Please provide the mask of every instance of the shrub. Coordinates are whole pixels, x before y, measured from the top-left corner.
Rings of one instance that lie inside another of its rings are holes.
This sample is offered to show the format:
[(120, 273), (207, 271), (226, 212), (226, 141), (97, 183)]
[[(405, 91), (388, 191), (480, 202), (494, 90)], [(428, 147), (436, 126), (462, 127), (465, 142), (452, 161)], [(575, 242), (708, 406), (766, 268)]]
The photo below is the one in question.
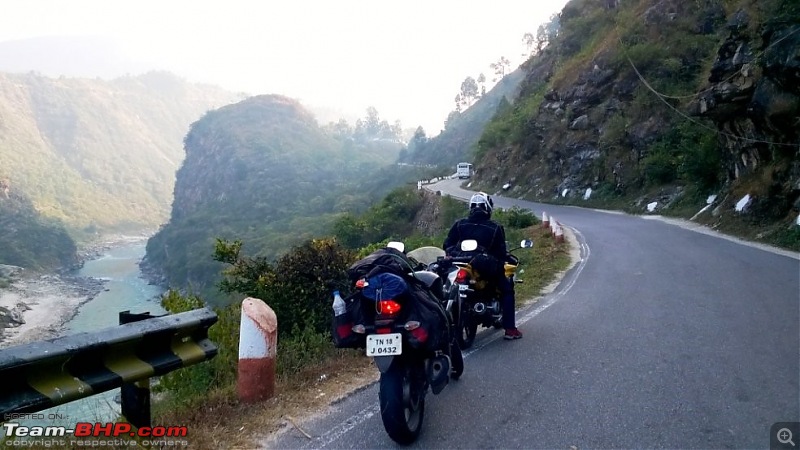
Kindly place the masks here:
[(499, 209), (494, 213), (493, 218), (506, 227), (516, 229), (521, 229), (526, 228), (537, 223), (539, 221), (530, 210), (526, 210), (516, 206), (506, 210)]
[(297, 330), (303, 330), (309, 327), (316, 332), (325, 333), (330, 329), (330, 300), (332, 290), (336, 288), (343, 290), (348, 287), (346, 269), (355, 259), (353, 252), (344, 248), (333, 239), (314, 239), (294, 248), (273, 265), (261, 258), (248, 258), (240, 255), (241, 241), (230, 243), (219, 239), (214, 259), (232, 265), (223, 272), (225, 279), (219, 286), (224, 291), (262, 299), (274, 310), (278, 318), (278, 328), (280, 337), (287, 337)]

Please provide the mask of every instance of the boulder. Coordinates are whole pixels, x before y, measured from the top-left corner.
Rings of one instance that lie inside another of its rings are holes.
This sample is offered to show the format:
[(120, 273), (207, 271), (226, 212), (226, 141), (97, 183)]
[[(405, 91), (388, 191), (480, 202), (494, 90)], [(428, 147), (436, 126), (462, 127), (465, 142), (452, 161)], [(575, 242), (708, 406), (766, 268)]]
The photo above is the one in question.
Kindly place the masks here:
[(573, 120), (569, 127), (572, 130), (585, 130), (589, 128), (589, 120), (587, 115), (583, 115)]

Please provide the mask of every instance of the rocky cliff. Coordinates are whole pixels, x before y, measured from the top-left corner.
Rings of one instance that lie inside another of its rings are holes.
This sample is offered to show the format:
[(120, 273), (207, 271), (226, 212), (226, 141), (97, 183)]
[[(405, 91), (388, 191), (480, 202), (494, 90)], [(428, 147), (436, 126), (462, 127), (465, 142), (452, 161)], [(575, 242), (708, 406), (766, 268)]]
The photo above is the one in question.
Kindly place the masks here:
[(794, 220), (800, 191), (800, 155), (798, 151), (800, 104), (800, 4), (791, 0), (762, 1), (598, 0), (571, 0), (561, 13), (561, 31), (545, 50), (525, 64), (527, 74), (513, 108), (504, 114), (498, 114), (485, 128), (476, 157), (476, 184), (485, 189), (500, 190), (507, 185), (510, 194), (537, 200), (585, 203), (584, 198), (618, 205), (623, 201), (628, 209), (645, 213), (645, 204), (658, 200), (657, 211), (668, 213), (666, 205), (700, 209), (709, 193), (719, 194), (713, 202), (717, 212), (733, 210), (732, 205), (748, 192), (752, 200), (745, 212), (753, 221), (786, 223)]
[(213, 260), (216, 239), (239, 240), (247, 244), (246, 254), (272, 259), (305, 240), (325, 234), (339, 212), (362, 209), (374, 200), (373, 196), (397, 184), (396, 173), (406, 172), (393, 164), (400, 146), (389, 152), (381, 142), (359, 143), (348, 137), (339, 138), (320, 127), (313, 116), (295, 100), (277, 95), (255, 96), (209, 112), (193, 124), (184, 141), (186, 157), (177, 174), (170, 221), (147, 243), (145, 269), (164, 274), (166, 284), (179, 288), (206, 289), (205, 295), (214, 296), (214, 283), (219, 280), (221, 265)]

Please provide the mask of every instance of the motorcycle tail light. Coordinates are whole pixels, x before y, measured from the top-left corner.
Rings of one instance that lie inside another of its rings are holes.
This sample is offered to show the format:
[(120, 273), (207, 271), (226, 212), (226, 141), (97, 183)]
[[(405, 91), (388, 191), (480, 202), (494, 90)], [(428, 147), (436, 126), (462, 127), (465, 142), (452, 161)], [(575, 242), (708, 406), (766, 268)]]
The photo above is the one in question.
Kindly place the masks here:
[(392, 316), (397, 314), (401, 309), (401, 305), (397, 302), (392, 299), (386, 300), (381, 300), (377, 302), (377, 310), (379, 314)]
[(417, 327), (410, 331), (411, 335), (418, 341), (421, 343), (423, 343), (427, 340), (428, 336), (428, 334), (424, 327)]
[(377, 328), (376, 331), (377, 334), (388, 334), (392, 332), (392, 329), (388, 327), (383, 327), (385, 328)]
[(461, 284), (467, 283), (466, 282), (468, 278), (468, 273), (466, 269), (460, 268), (457, 273), (456, 275), (455, 282)]

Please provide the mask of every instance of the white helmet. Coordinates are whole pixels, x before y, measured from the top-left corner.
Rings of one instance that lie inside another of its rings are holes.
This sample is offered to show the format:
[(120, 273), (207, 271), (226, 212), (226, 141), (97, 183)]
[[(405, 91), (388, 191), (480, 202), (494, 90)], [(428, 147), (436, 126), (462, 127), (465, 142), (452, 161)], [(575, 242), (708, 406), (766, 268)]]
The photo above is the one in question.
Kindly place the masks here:
[(491, 215), (493, 207), (493, 202), (490, 196), (484, 192), (480, 192), (473, 195), (470, 199), (469, 207), (471, 211), (476, 208), (480, 208), (485, 210)]

